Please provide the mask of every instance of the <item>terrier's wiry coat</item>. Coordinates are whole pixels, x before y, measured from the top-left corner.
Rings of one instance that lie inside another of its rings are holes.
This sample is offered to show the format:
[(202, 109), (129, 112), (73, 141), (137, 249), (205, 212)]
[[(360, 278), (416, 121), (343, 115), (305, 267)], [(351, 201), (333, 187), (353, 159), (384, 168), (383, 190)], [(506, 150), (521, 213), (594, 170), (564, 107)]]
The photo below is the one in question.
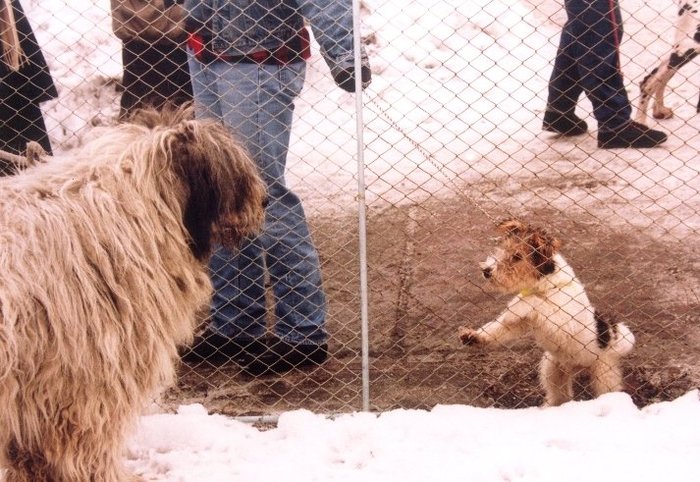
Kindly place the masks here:
[(500, 224), (499, 229), (504, 235), (501, 247), (481, 265), (483, 276), (499, 290), (516, 295), (497, 319), (477, 329), (462, 326), (459, 330), (459, 338), (464, 344), (488, 347), (530, 335), (545, 352), (540, 365), (540, 381), (546, 393), (546, 405), (558, 405), (573, 399), (573, 382), (576, 375), (585, 370), (590, 373), (592, 389), (595, 395), (622, 389), (622, 374), (619, 359), (629, 352), (634, 344), (634, 337), (625, 324), (608, 322), (593, 308), (582, 285), (576, 277), (573, 270), (558, 252), (561, 243), (542, 229), (526, 225), (516, 220), (509, 220)]
[(262, 225), (266, 192), (255, 165), (241, 146), (219, 124), (189, 120), (182, 111), (166, 114), (143, 112), (137, 121), (106, 129), (84, 148), (65, 156), (55, 157), (0, 181), (0, 416), (0, 461), (7, 482), (120, 482), (133, 479), (121, 468), (123, 441), (145, 404), (156, 396), (158, 390), (173, 382), (178, 347), (192, 340), (197, 311), (208, 304), (212, 292), (206, 264), (213, 242), (234, 247), (242, 237), (256, 233)]

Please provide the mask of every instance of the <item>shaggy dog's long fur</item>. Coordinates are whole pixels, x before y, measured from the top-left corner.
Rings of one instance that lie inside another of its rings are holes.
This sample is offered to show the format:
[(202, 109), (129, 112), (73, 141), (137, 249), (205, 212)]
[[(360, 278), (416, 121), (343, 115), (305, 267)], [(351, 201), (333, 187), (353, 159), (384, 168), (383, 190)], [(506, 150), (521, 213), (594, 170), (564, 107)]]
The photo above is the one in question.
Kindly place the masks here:
[[(673, 117), (673, 111), (664, 104), (664, 95), (667, 84), (683, 65), (687, 64), (700, 53), (700, 17), (699, 10), (700, 0), (678, 0), (679, 6), (675, 32), (675, 39), (671, 50), (663, 59), (658, 67), (654, 68), (650, 74), (645, 77), (640, 86), (640, 99), (636, 119), (640, 123), (646, 123), (647, 110), (650, 99), (654, 98), (653, 117), (659, 119), (665, 119)], [(700, 98), (696, 110), (700, 114)]]
[(483, 276), (499, 290), (516, 295), (497, 319), (477, 329), (465, 326), (459, 329), (459, 338), (465, 345), (494, 346), (525, 336), (532, 336), (540, 347), (545, 350), (540, 367), (540, 381), (546, 393), (546, 405), (557, 405), (573, 399), (573, 378), (584, 370), (589, 372), (595, 395), (622, 389), (622, 374), (619, 360), (633, 348), (635, 338), (625, 324), (610, 322), (593, 308), (584, 288), (571, 267), (559, 253), (560, 241), (541, 228), (528, 225), (516, 220), (506, 220), (498, 226), (504, 237), (500, 248), (481, 265)]
[(144, 112), (139, 121), (108, 128), (84, 148), (0, 180), (0, 458), (8, 482), (106, 482), (130, 480), (121, 465), (123, 442), (143, 406), (173, 380), (178, 346), (190, 343), (193, 335), (196, 311), (208, 303), (212, 291), (206, 264), (212, 243), (221, 242), (233, 248), (242, 237), (256, 233), (263, 221), (265, 189), (254, 163), (223, 127), (213, 123), (187, 120), (184, 112), (175, 112), (167, 118)]

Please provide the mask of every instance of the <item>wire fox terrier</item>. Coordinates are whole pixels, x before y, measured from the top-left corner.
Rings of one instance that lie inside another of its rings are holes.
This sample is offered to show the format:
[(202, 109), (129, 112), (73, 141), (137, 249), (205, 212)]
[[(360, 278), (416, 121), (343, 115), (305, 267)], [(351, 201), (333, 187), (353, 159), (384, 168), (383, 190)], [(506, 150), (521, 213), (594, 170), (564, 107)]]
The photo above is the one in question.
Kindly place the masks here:
[(622, 390), (622, 372), (620, 366), (620, 358), (630, 352), (635, 342), (634, 336), (626, 325), (610, 321), (601, 316), (590, 303), (583, 285), (576, 277), (572, 268), (558, 252), (561, 242), (547, 233), (544, 229), (530, 226), (516, 220), (506, 220), (497, 227), (504, 235), (500, 248), (480, 265), (484, 277), (500, 291), (517, 294), (498, 318), (477, 329), (461, 327), (458, 333), (463, 344), (489, 347), (530, 335), (545, 352), (540, 365), (540, 381), (546, 393), (545, 406), (556, 406), (573, 399), (573, 380), (579, 374), (588, 370), (594, 395)]

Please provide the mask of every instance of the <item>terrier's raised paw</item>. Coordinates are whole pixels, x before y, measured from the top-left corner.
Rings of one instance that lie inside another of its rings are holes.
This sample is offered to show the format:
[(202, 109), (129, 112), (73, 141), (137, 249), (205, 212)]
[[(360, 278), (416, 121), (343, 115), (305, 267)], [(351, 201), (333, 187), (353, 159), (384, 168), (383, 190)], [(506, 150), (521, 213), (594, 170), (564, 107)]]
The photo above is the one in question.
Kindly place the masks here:
[(458, 334), (461, 342), (465, 345), (477, 345), (482, 343), (483, 341), (481, 337), (477, 332), (477, 331), (470, 328), (463, 327), (459, 329)]

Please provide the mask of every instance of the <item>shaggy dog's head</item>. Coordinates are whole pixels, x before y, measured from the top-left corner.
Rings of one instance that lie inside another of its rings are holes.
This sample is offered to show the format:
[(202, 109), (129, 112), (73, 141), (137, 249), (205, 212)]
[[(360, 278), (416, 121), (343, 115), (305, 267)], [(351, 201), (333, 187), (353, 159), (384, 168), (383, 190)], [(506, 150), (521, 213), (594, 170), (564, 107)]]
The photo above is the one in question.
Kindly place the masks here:
[[(242, 145), (236, 141), (223, 125), (213, 120), (192, 120), (191, 109), (169, 110), (159, 111), (140, 111), (130, 121), (131, 125), (152, 130), (152, 137), (142, 145), (133, 146), (132, 156), (147, 155), (153, 176), (163, 176), (163, 189), (174, 189), (180, 204), (183, 224), (186, 229), (193, 254), (200, 259), (204, 259), (211, 253), (212, 245), (218, 242), (229, 248), (235, 248), (243, 238), (256, 234), (261, 229), (264, 219), (264, 207), (266, 200), (266, 189), (256, 165)], [(166, 163), (171, 165), (169, 170), (165, 168)], [(176, 179), (168, 178), (174, 174)]]
[(518, 292), (522, 290), (531, 288), (543, 277), (553, 273), (555, 269), (554, 257), (561, 245), (560, 241), (550, 235), (542, 228), (532, 226), (513, 219), (502, 221), (497, 227), (503, 236), (499, 248), (480, 265), (484, 277), (497, 288), (506, 292)]

